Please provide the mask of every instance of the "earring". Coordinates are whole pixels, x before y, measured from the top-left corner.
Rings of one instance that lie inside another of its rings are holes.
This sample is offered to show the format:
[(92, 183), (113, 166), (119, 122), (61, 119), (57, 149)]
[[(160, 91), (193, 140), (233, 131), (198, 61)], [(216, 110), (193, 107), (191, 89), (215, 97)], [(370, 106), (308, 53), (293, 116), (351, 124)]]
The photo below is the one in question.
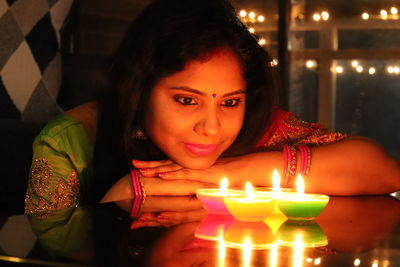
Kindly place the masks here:
[(133, 130), (131, 137), (135, 139), (142, 140), (147, 140), (147, 138), (145, 134), (141, 128), (136, 128), (138, 129)]

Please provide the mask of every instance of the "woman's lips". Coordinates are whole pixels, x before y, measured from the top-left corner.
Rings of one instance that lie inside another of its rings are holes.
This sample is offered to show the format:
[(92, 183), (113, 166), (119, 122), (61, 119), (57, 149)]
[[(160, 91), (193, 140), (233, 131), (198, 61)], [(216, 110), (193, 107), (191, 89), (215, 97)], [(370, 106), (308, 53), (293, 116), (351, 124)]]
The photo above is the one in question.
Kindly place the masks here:
[(203, 144), (187, 143), (183, 143), (186, 149), (190, 152), (195, 155), (201, 156), (205, 156), (210, 154), (214, 152), (217, 149), (218, 145), (216, 144)]

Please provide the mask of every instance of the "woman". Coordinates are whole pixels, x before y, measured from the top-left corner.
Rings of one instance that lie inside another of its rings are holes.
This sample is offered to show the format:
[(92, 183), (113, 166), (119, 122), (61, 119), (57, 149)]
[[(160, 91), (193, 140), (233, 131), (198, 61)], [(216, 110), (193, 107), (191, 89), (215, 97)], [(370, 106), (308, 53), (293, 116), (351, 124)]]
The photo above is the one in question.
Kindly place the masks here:
[[(108, 83), (99, 102), (86, 104), (61, 115), (44, 128), (34, 143), (34, 155), (26, 201), (26, 213), (44, 216), (54, 210), (92, 201), (110, 201), (131, 198), (136, 195), (191, 195), (200, 187), (215, 186), (223, 176), (228, 176), (231, 185), (240, 185), (249, 179), (254, 185), (271, 186), (271, 171), (276, 167), (283, 175), (283, 186), (293, 186), (293, 176), (300, 172), (307, 176), (306, 190), (335, 195), (370, 194), (386, 194), (400, 189), (400, 172), (398, 163), (383, 152), (382, 148), (368, 139), (352, 137), (338, 133), (328, 133), (317, 124), (303, 122), (294, 115), (276, 107), (274, 75), (269, 56), (238, 19), (232, 6), (224, 0), (155, 0), (136, 18), (117, 52), (108, 76)], [(138, 170), (129, 174), (133, 166)]]

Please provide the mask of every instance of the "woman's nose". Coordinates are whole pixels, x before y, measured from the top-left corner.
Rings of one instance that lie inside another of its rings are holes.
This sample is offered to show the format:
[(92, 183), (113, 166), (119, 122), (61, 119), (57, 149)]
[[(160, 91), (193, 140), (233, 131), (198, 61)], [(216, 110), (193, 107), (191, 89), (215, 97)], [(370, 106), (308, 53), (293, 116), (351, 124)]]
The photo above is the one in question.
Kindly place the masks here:
[(217, 108), (215, 107), (209, 107), (204, 110), (198, 121), (195, 125), (194, 128), (195, 132), (201, 135), (208, 136), (206, 137), (214, 136), (219, 133), (220, 127), (220, 121)]

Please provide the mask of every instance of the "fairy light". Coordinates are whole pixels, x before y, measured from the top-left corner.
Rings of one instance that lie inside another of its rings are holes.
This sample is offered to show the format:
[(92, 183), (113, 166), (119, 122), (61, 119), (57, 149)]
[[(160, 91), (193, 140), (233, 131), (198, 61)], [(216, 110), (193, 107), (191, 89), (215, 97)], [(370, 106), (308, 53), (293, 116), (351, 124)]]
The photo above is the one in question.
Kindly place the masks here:
[(314, 60), (307, 60), (305, 65), (307, 65), (305, 66), (309, 69), (315, 68), (317, 66), (317, 62)]
[(246, 11), (242, 9), (241, 11), (240, 9), (239, 16), (243, 18), (247, 16), (247, 12)]
[(357, 66), (356, 69), (356, 71), (360, 73), (364, 71), (362, 70), (364, 70), (362, 66)]
[(380, 14), (382, 18), (383, 19), (387, 19), (388, 14), (386, 10), (382, 9), (380, 12)]
[(323, 11), (321, 14), (322, 20), (326, 21), (329, 20), (330, 15), (327, 11)]
[(309, 263), (310, 263), (314, 260), (311, 258), (306, 258), (306, 262)]
[(363, 12), (361, 16), (363, 20), (368, 20), (369, 18), (369, 14), (366, 12), (364, 12), (364, 14)]
[(279, 63), (277, 59), (272, 59), (272, 62), (271, 60), (270, 65), (274, 67), (278, 65)]
[(258, 22), (263, 22), (265, 19), (265, 17), (261, 15), (260, 14), (257, 18)]
[(344, 70), (342, 66), (337, 66), (335, 70), (337, 74), (338, 73), (340, 74), (343, 73)]
[(388, 68), (387, 66), (387, 71), (389, 74), (393, 74), (394, 72), (394, 67), (393, 66), (389, 66)]
[(265, 45), (266, 44), (266, 40), (263, 38), (262, 38), (258, 41), (259, 45)]
[(360, 63), (356, 60), (353, 60), (351, 63), (352, 67), (356, 68), (359, 64)]
[(399, 66), (395, 66), (393, 69), (393, 70), (395, 74), (399, 74), (400, 72), (400, 67)]
[(370, 67), (368, 71), (370, 75), (372, 75), (376, 73), (376, 69), (374, 67)]
[(395, 7), (391, 7), (390, 11), (392, 15), (397, 15), (398, 13), (398, 9)]
[(250, 33), (255, 33), (255, 29), (253, 27), (249, 27), (248, 29)]
[(319, 265), (321, 262), (321, 258), (316, 258), (314, 261), (314, 265)]
[(354, 266), (359, 266), (361, 262), (361, 260), (357, 258), (357, 259), (354, 260)]
[(372, 267), (378, 267), (379, 260), (378, 262), (378, 260), (374, 260), (371, 266)]
[(256, 15), (255, 12), (251, 11), (248, 15), (250, 19), (254, 19)]
[(317, 13), (314, 13), (313, 16), (313, 20), (318, 21), (322, 20), (321, 19), (321, 15)]

